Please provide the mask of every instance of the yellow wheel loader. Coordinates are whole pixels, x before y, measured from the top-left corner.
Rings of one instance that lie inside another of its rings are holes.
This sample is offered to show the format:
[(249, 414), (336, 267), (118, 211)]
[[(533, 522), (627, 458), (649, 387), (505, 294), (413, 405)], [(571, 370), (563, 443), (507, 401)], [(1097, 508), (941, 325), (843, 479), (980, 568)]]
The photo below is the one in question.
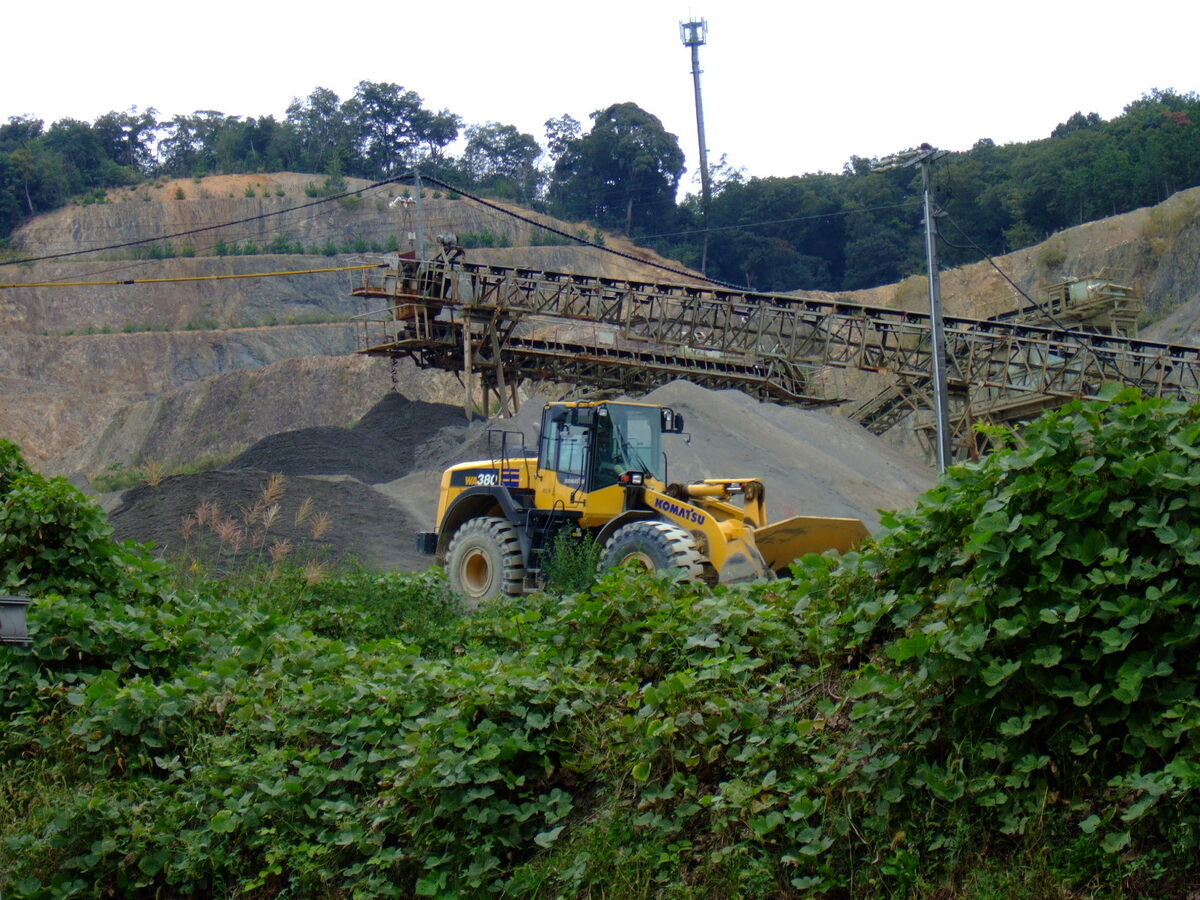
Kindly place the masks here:
[(669, 484), (662, 435), (683, 433), (683, 417), (666, 407), (610, 400), (550, 403), (544, 407), (536, 457), (524, 449), (524, 437), (517, 432), (489, 431), (491, 459), (457, 464), (442, 473), (436, 531), (417, 534), (417, 548), (445, 565), (452, 587), (471, 602), (485, 601), (503, 593), (514, 595), (538, 589), (543, 559), (559, 533), (592, 535), (602, 549), (601, 568), (632, 562), (650, 570), (683, 569), (687, 578), (728, 584), (775, 576), (804, 553), (850, 549), (869, 535), (859, 519), (795, 517), (768, 525), (763, 481), (756, 478), (713, 478), (689, 484)]

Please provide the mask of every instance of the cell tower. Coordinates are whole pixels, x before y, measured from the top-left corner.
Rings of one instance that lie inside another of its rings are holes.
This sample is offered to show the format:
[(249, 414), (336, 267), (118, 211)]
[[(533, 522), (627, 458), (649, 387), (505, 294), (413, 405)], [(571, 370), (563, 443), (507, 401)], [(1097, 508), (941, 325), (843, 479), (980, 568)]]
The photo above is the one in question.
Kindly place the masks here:
[(693, 20), (680, 24), (680, 32), (683, 45), (691, 49), (692, 71), (694, 86), (697, 126), (699, 142), (701, 185), (702, 189), (702, 214), (704, 225), (704, 237), (700, 269), (703, 275), (706, 271), (706, 264), (709, 234), (708, 229), (709, 208), (711, 196), (711, 191), (704, 125), (700, 78), (699, 47), (706, 43), (707, 25), (706, 20)]

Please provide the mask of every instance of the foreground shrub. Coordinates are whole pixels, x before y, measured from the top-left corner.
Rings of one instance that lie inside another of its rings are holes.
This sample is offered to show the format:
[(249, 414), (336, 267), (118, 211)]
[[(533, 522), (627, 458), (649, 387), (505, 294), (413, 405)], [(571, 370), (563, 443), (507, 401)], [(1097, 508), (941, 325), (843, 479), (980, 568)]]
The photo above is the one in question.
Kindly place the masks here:
[(876, 548), (838, 564), (822, 559), (799, 569), (797, 611), (813, 646), (827, 661), (850, 660), (843, 701), (830, 709), (851, 739), (817, 768), (849, 803), (822, 830), (831, 841), (854, 833), (869, 846), (888, 846), (893, 867), (909, 870), (983, 844), (982, 836), (1055, 834), (1055, 840), (1139, 857), (1147, 877), (1194, 864), (1194, 848), (1200, 844), (1200, 699), (1196, 691), (1200, 640), (1200, 410), (1124, 391), (1110, 401), (1076, 405), (1040, 420), (980, 464), (954, 467), (912, 512), (889, 518), (890, 532)]
[(602, 548), (591, 535), (574, 535), (564, 529), (556, 534), (542, 561), (541, 574), (546, 592), (562, 595), (586, 590), (596, 582)]
[(162, 591), (86, 607), (69, 597), (35, 610), (33, 651), (0, 651), (2, 665), (28, 667), (29, 681), (3, 683), (10, 723), (0, 744), (0, 891), (13, 896), (620, 896), (624, 897), (1186, 895), (1197, 888), (1200, 809), (1200, 637), (1198, 409), (1121, 394), (1048, 416), (982, 463), (956, 467), (910, 512), (888, 517), (889, 533), (859, 553), (801, 560), (791, 578), (741, 589), (707, 588), (619, 571), (572, 595), (502, 600), (458, 621), (438, 577), (348, 573), (317, 586), (283, 577), (250, 589), (215, 582), (181, 598)]
[(0, 590), (31, 596), (53, 593), (68, 596), (135, 597), (162, 588), (164, 567), (150, 558), (144, 548), (112, 540), (113, 530), (103, 511), (63, 478), (47, 479), (29, 468), (14, 443), (0, 439)]
[(253, 571), (225, 583), (211, 585), (212, 589), (239, 594), (248, 603), (298, 624), (317, 635), (357, 644), (381, 640), (401, 641), (409, 645), (419, 645), (423, 654), (438, 657), (450, 652), (458, 638), (458, 627), (462, 614), (460, 602), (437, 570), (417, 574), (381, 573), (349, 565), (315, 581), (305, 567), (276, 566), (268, 570), (269, 578), (259, 579)]

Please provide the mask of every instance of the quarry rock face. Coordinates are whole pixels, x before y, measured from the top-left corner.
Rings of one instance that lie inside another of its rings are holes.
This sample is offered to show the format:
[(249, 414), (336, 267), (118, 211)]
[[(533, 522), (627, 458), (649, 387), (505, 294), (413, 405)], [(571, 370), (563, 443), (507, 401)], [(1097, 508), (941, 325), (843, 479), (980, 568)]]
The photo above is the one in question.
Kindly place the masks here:
[[(369, 304), (350, 295), (356, 272), (316, 270), (379, 264), (370, 251), (415, 246), (417, 222), (405, 188), (394, 185), (355, 202), (336, 201), (294, 214), (277, 215), (290, 207), (313, 202), (324, 176), (282, 173), (172, 180), (109, 190), (107, 202), (62, 208), (29, 221), (12, 236), (10, 250), (33, 257), (115, 245), (197, 229), (203, 232), (124, 249), (5, 267), (4, 281), (42, 286), (0, 291), (0, 434), (19, 442), (31, 463), (51, 474), (98, 473), (113, 465), (135, 466), (150, 458), (174, 464), (192, 456), (231, 456), (277, 430), (348, 422), (363, 414), (393, 382), (415, 399), (431, 401), (450, 395), (452, 377), (400, 367), (395, 375), (379, 360), (343, 361), (359, 346), (353, 317), (368, 311)], [(525, 246), (537, 228), (503, 213), (447, 196), (427, 195), (423, 202), (424, 230), (432, 253), (438, 232), (471, 235), (520, 248), (469, 250), (469, 259), (504, 265), (528, 265), (586, 274), (653, 279), (665, 274), (639, 259), (687, 271), (615, 236), (606, 239), (633, 259), (575, 246)], [(314, 360), (291, 386), (285, 376), (247, 382), (245, 374), (296, 358)], [(225, 422), (217, 425), (204, 410), (237, 393)], [(577, 231), (575, 227), (521, 209), (521, 216)], [(205, 384), (228, 377), (234, 388)], [(347, 178), (350, 190), (368, 183)], [(72, 286), (50, 286), (56, 282), (87, 282)], [(330, 389), (340, 379), (344, 390)]]
[[(276, 213), (310, 201), (321, 176), (280, 173), (158, 182), (108, 191), (108, 202), (61, 209), (28, 222), (12, 238), (11, 249), (32, 256), (121, 243), (225, 223), (221, 228), (154, 244), (176, 255), (127, 250), (5, 267), (6, 282), (120, 282), (69, 287), (29, 287), (0, 292), (0, 434), (20, 443), (29, 461), (49, 474), (99, 474), (115, 466), (134, 468), (152, 460), (171, 471), (203, 459), (222, 465), (272, 435), (310, 428), (344, 427), (363, 418), (381, 398), (396, 389), (412, 402), (463, 406), (462, 388), (452, 373), (430, 372), (352, 355), (359, 343), (353, 319), (370, 305), (350, 295), (357, 273), (312, 271), (370, 264), (372, 248), (415, 244), (415, 204), (395, 185), (353, 202), (334, 201), (298, 215)], [(1187, 344), (1200, 337), (1200, 189), (1192, 189), (1159, 205), (1064, 231), (1044, 243), (995, 260), (1020, 286), (1035, 297), (1040, 284), (1106, 270), (1113, 280), (1141, 286), (1149, 318), (1168, 313), (1142, 333), (1149, 338)], [(703, 400), (722, 416), (672, 463), (684, 469), (693, 450), (703, 475), (742, 460), (784, 485), (807, 486), (793, 501), (774, 488), (776, 516), (815, 501), (862, 510), (876, 494), (884, 508), (893, 502), (886, 486), (895, 478), (896, 500), (915, 486), (897, 474), (892, 457), (853, 458), (865, 437), (829, 431), (848, 425), (831, 415), (802, 427), (803, 412), (770, 407), (763, 426), (750, 420), (753, 402), (720, 396)], [(422, 203), (426, 235), (447, 232), (494, 244), (467, 250), (466, 261), (653, 281), (687, 280), (680, 266), (608, 234), (605, 243), (633, 258), (552, 242), (527, 247), (536, 230), (529, 224), (480, 205), (430, 192)], [(983, 317), (1024, 305), (1024, 300), (986, 261), (942, 274), (947, 313)], [(434, 469), (482, 448), (474, 425), (430, 427), (424, 468)], [(921, 309), (925, 301), (924, 279), (912, 278), (898, 284), (840, 295), (853, 302)], [(863, 398), (878, 390), (878, 378), (839, 371), (838, 395)], [(561, 395), (563, 389), (526, 384), (522, 396)], [(697, 398), (681, 394), (673, 399), (696, 417)], [(924, 469), (921, 451), (901, 441), (917, 469)], [(573, 234), (586, 226), (556, 222), (555, 228)], [(797, 436), (809, 442), (803, 450), (787, 442)], [(522, 209), (525, 218), (552, 221)], [(170, 283), (124, 283), (170, 278)]]

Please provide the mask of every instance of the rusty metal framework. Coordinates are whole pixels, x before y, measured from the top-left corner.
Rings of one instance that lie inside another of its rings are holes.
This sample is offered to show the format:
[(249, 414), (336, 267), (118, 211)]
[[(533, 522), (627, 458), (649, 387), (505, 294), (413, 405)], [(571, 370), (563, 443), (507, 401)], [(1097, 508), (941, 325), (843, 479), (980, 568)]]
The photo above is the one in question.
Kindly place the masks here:
[[(854, 409), (851, 415), (875, 433), (882, 433), (910, 414), (928, 408), (931, 327), (928, 314), (828, 300), (726, 290), (691, 284), (646, 282), (437, 260), (392, 260), (391, 268), (364, 270), (352, 293), (386, 305), (358, 317), (361, 354), (413, 358), (420, 366), (464, 373), (469, 394), (473, 378), (499, 394), (522, 378), (546, 379), (639, 393), (678, 377), (706, 386), (738, 388), (764, 400), (807, 406), (848, 402), (828, 388), (832, 368), (888, 374), (893, 380), (887, 389)], [(969, 447), (972, 421), (1012, 421), (1073, 398), (1095, 396), (1104, 382), (1120, 381), (1138, 385), (1150, 394), (1200, 399), (1200, 350), (1024, 321), (945, 317), (949, 382), (958, 407), (957, 424), (960, 451)], [(1093, 319), (1111, 315), (1094, 290), (1086, 299)], [(1132, 298), (1121, 293), (1121, 317), (1132, 307)]]
[(1099, 273), (1068, 279), (1043, 287), (1041, 303), (1028, 305), (994, 317), (994, 321), (1020, 321), (1088, 331), (1103, 332), (1116, 336), (1136, 337), (1139, 317), (1144, 307), (1136, 288), (1115, 282), (1107, 269)]

